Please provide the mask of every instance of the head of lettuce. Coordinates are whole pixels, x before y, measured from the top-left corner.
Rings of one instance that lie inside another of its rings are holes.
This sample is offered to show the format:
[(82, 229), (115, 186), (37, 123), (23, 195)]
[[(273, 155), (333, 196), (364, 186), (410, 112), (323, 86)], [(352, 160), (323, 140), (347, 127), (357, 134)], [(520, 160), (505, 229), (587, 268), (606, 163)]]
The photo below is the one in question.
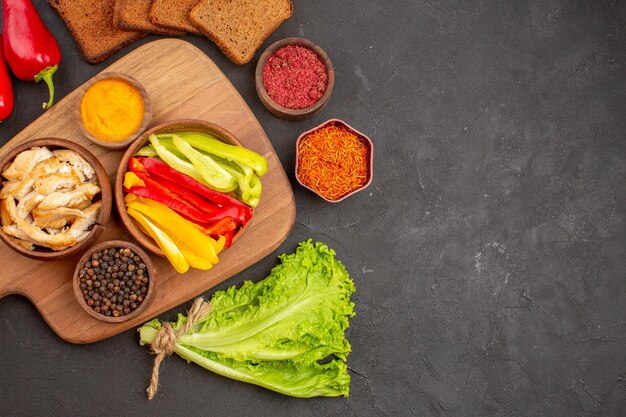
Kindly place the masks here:
[[(174, 352), (185, 359), (223, 376), (258, 385), (293, 397), (336, 396), (348, 396), (350, 379), (345, 361), (351, 349), (350, 345), (344, 334), (349, 325), (349, 318), (354, 316), (354, 303), (349, 299), (356, 289), (343, 264), (335, 259), (335, 252), (323, 243), (308, 240), (300, 244), (294, 254), (280, 256), (280, 264), (273, 268), (269, 276), (258, 283), (247, 281), (239, 288), (234, 287), (215, 293), (210, 302), (212, 308), (209, 313), (194, 324), (191, 329), (176, 340)], [(156, 319), (147, 323), (139, 329), (141, 344), (152, 344), (162, 324)], [(188, 319), (180, 314), (176, 323), (171, 323), (174, 329), (180, 329)]]

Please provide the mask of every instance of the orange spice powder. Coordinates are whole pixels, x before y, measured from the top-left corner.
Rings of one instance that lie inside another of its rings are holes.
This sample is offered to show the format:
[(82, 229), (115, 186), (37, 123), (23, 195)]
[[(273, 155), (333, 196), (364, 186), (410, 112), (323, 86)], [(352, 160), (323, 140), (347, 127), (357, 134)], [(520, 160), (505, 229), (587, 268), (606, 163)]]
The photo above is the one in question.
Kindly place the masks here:
[(87, 89), (81, 100), (80, 111), (82, 121), (88, 132), (99, 139), (112, 142), (124, 140), (137, 131), (141, 124), (144, 116), (144, 101), (140, 91), (133, 85), (125, 80), (116, 78), (106, 78), (97, 82)]
[(338, 200), (350, 193), (362, 187), (367, 183), (369, 176), (369, 147), (366, 140), (356, 135), (340, 125), (330, 124), (303, 137), (298, 143), (297, 156), (298, 161), (297, 176), (301, 183), (308, 187), (329, 200)]

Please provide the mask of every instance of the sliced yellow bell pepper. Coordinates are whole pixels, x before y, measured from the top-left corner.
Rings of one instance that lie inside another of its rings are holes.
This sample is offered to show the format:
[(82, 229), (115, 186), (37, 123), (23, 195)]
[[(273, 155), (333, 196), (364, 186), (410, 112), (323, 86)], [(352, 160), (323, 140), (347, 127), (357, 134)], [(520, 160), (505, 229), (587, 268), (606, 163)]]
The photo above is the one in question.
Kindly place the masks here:
[[(225, 245), (226, 239), (224, 235), (220, 235), (218, 239), (216, 241), (214, 238), (215, 244), (215, 249), (217, 254), (218, 254), (223, 250)], [(195, 228), (205, 235), (210, 236), (208, 230), (201, 226), (192, 222), (190, 222)]]
[(127, 211), (129, 215), (139, 222), (139, 223), (155, 241), (162, 250), (176, 271), (180, 273), (184, 273), (188, 271), (190, 265), (185, 258), (184, 254), (170, 237), (162, 230), (141, 213), (134, 209), (129, 207)]
[(129, 171), (125, 173), (124, 180), (123, 184), (124, 188), (129, 189), (133, 187), (134, 186), (145, 186), (145, 185), (144, 181), (139, 178), (135, 173)]
[(217, 241), (215, 242), (217, 243), (216, 252), (219, 254), (224, 248), (226, 241), (226, 239), (224, 235), (220, 235)]
[(202, 270), (208, 270), (212, 268), (213, 264), (207, 259), (201, 257), (196, 254), (182, 241), (176, 240), (175, 242), (178, 247), (191, 267)]
[(174, 241), (182, 241), (197, 255), (208, 260), (213, 264), (218, 263), (217, 250), (217, 242), (210, 237), (205, 235), (201, 232), (190, 222), (165, 205), (149, 199), (140, 197), (127, 203), (128, 207), (133, 209), (148, 217), (151, 220), (161, 229), (167, 233)]

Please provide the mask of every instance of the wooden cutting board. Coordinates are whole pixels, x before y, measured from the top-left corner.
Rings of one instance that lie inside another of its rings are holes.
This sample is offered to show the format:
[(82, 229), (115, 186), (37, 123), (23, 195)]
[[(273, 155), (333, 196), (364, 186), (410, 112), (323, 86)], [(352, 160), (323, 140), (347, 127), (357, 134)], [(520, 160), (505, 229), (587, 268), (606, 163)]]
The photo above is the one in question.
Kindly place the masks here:
[[(73, 343), (89, 343), (104, 339), (139, 325), (161, 313), (194, 298), (273, 252), (288, 235), (295, 221), (295, 201), (288, 179), (265, 132), (243, 99), (217, 66), (201, 51), (185, 41), (174, 39), (163, 39), (144, 45), (102, 71), (126, 73), (136, 78), (146, 88), (151, 100), (153, 111), (152, 125), (175, 119), (202, 119), (221, 125), (237, 137), (243, 145), (263, 155), (268, 161), (268, 171), (262, 178), (263, 189), (260, 203), (245, 231), (231, 247), (220, 254), (220, 262), (210, 271), (191, 270), (183, 275), (177, 274), (164, 258), (154, 257), (158, 273), (153, 301), (144, 313), (131, 321), (115, 324), (101, 322), (91, 317), (80, 307), (73, 294), (72, 276), (78, 257), (59, 261), (35, 261), (19, 255), (4, 245), (0, 246), (2, 269), (0, 276), (0, 298), (9, 294), (20, 294), (31, 300), (54, 331), (62, 338)], [(110, 151), (93, 144), (81, 134), (75, 112), (80, 100), (79, 88), (59, 102), (0, 149), (0, 156), (16, 144), (35, 138), (53, 137), (69, 139), (83, 145), (98, 157), (107, 171), (112, 184), (123, 151)], [(99, 241), (114, 239), (133, 240), (121, 225), (115, 211)], [(61, 68), (68, 72), (72, 68)]]

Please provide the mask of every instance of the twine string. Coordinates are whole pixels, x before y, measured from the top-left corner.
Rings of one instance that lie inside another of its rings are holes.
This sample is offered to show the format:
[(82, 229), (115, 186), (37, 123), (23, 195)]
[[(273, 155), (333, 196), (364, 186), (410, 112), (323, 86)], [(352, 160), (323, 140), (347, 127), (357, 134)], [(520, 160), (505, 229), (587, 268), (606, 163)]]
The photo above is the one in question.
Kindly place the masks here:
[(205, 317), (210, 313), (212, 307), (210, 303), (200, 297), (195, 299), (191, 307), (188, 312), (187, 319), (183, 326), (175, 333), (172, 325), (168, 322), (164, 323), (159, 331), (151, 345), (152, 352), (156, 355), (152, 372), (150, 384), (147, 391), (149, 401), (154, 397), (158, 389), (159, 369), (161, 364), (165, 357), (171, 355), (174, 351), (177, 340), (181, 335), (185, 334), (193, 327), (196, 322)]

